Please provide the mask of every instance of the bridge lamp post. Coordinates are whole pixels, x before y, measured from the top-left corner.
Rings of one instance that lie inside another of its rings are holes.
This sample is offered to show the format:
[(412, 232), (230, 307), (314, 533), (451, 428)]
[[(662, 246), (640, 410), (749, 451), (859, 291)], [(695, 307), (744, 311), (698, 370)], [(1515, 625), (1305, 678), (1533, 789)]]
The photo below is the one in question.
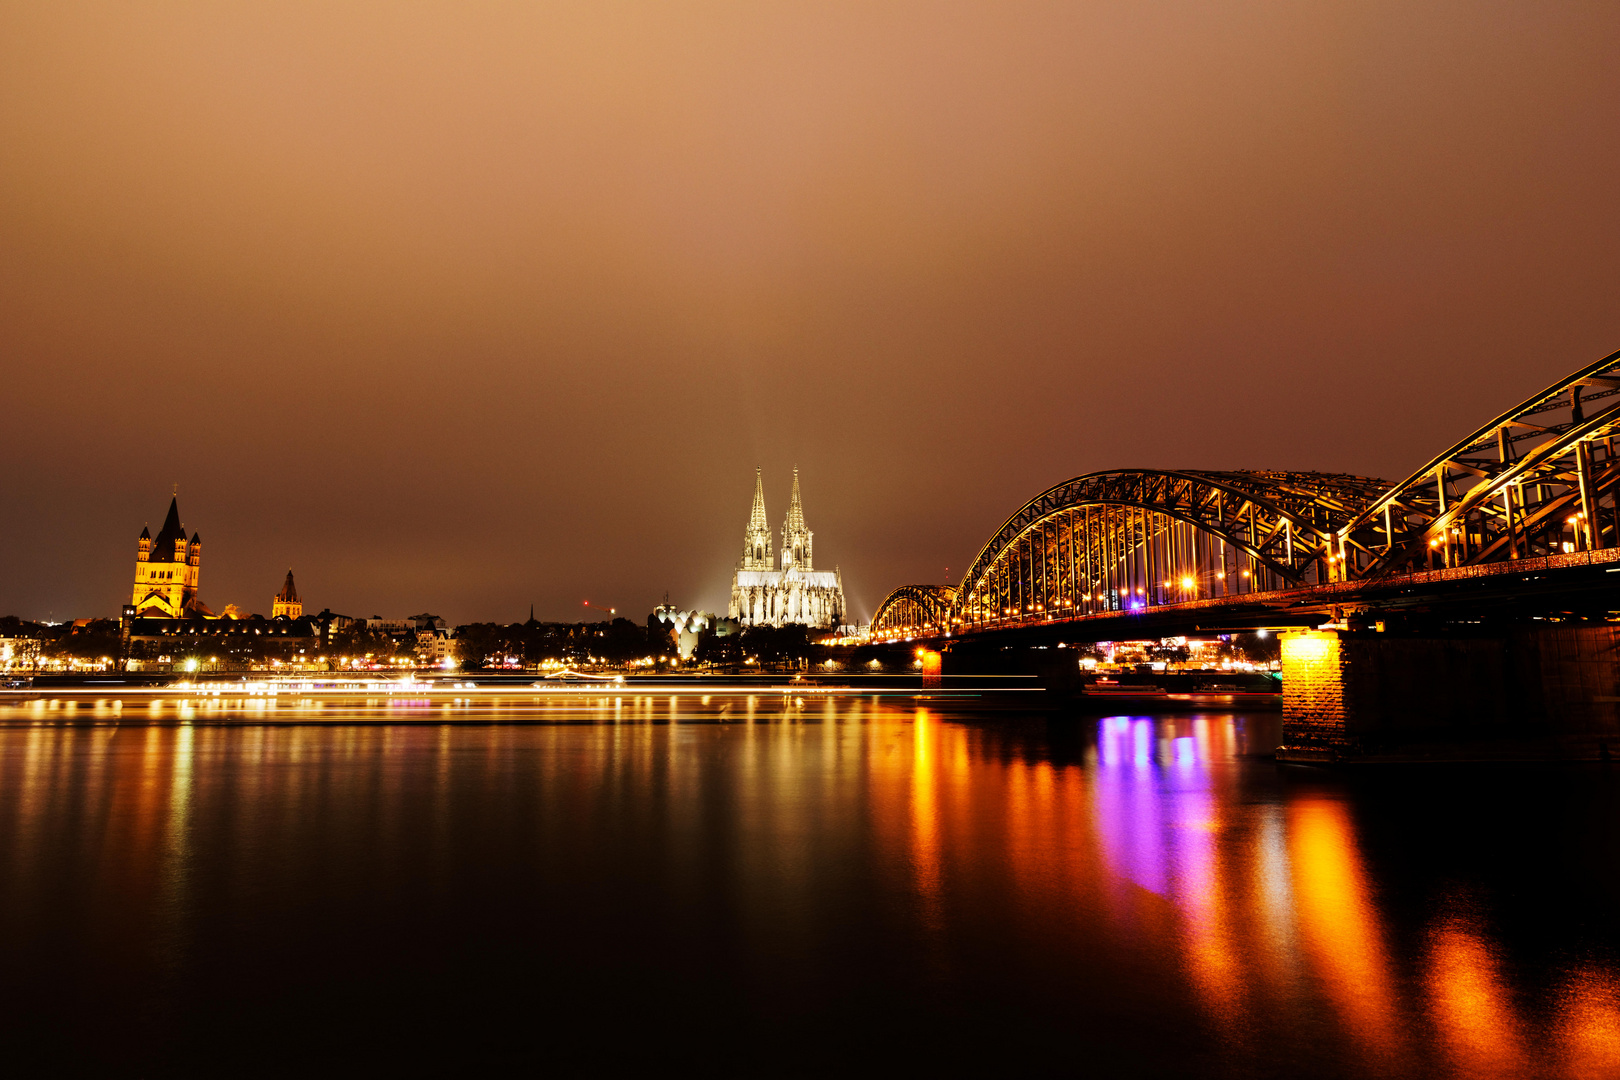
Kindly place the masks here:
[(1164, 584), (1166, 591), (1179, 586), (1182, 601), (1188, 599), (1188, 593), (1194, 600), (1199, 595), (1200, 577), (1210, 577), (1214, 579), (1224, 580), (1224, 571), (1212, 574), (1206, 572), (1202, 575), (1192, 574), (1183, 575), (1179, 580), (1166, 580)]

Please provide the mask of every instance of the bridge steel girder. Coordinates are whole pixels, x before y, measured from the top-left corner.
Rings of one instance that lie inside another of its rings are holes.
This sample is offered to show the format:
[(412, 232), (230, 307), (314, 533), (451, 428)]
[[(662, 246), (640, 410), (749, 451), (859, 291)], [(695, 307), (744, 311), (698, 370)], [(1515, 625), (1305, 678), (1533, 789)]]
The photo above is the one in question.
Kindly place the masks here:
[(896, 589), (883, 600), (872, 620), (871, 626), (874, 633), (893, 631), (896, 635), (917, 636), (912, 630), (929, 637), (949, 631), (957, 590), (953, 586), (906, 585)]
[(1373, 500), (1340, 530), (1339, 543), (1351, 577), (1373, 578), (1436, 568), (1451, 568), (1601, 549), (1620, 544), (1620, 464), (1615, 437), (1620, 434), (1620, 351), (1568, 376), (1491, 421)]
[[(1009, 518), (979, 553), (952, 599), (947, 621), (941, 626), (937, 598), (929, 608), (910, 590), (934, 588), (918, 585), (897, 590), (880, 607), (872, 626), (880, 636), (942, 636), (965, 624), (980, 626), (1090, 612), (1099, 604), (1124, 606), (1141, 594), (1145, 603), (1173, 603), (1174, 583), (1191, 574), (1194, 595), (1232, 591), (1253, 591), (1265, 575), (1273, 586), (1297, 586), (1334, 580), (1338, 530), (1388, 485), (1384, 481), (1342, 474), (1120, 470), (1078, 476), (1042, 492)], [(1244, 558), (1249, 561), (1248, 586), (1225, 580), (1229, 556), (1234, 579)], [(1169, 573), (1168, 593), (1153, 582)], [(1203, 570), (1218, 560), (1222, 570)]]

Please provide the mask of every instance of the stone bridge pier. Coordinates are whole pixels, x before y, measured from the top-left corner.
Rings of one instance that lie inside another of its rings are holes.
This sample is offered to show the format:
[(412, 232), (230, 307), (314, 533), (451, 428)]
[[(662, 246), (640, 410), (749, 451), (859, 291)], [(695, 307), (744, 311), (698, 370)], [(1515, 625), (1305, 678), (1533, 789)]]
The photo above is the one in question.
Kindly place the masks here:
[(1612, 625), (1533, 623), (1475, 633), (1417, 634), (1356, 630), (1301, 630), (1282, 635), (1283, 732), (1278, 761), (1301, 763), (1571, 759), (1604, 759), (1620, 755), (1620, 628)]

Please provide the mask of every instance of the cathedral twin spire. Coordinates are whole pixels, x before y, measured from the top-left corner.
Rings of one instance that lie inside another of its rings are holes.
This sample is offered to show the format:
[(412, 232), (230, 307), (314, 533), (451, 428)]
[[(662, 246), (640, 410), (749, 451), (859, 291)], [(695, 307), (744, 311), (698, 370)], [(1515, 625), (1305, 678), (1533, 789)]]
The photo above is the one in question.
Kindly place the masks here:
[(811, 549), (812, 534), (806, 527), (801, 498), (798, 470), (794, 467), (790, 505), (782, 533), (782, 562), (784, 571), (790, 567), (805, 571), (812, 570)]
[(798, 469), (794, 469), (789, 506), (780, 530), (780, 561), (776, 560), (774, 539), (765, 508), (762, 472), (756, 468), (755, 491), (741, 559), (733, 578), (729, 615), (745, 627), (799, 625), (824, 629), (841, 626), (846, 612), (839, 572), (814, 572), (812, 558), (812, 534), (806, 525)]
[(765, 510), (761, 469), (756, 466), (756, 487), (751, 514), (750, 531), (763, 531), (768, 529), (768, 521)]
[[(788, 513), (782, 529), (782, 570), (791, 568), (806, 571), (812, 570), (811, 546), (813, 533), (806, 529), (798, 472), (795, 466)], [(741, 570), (775, 570), (775, 556), (764, 501), (762, 471), (756, 467), (756, 484), (749, 525), (745, 535), (745, 544)]]
[(745, 542), (741, 569), (756, 570), (766, 571), (774, 569), (774, 556), (764, 501), (761, 469), (756, 468), (756, 485), (749, 525), (745, 535)]

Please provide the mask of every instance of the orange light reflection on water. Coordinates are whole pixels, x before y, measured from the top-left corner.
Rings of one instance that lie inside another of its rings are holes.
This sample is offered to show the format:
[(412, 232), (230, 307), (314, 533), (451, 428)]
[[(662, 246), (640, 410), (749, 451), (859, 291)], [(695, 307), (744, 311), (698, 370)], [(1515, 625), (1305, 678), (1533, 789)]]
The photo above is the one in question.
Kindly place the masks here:
[(1171, 807), (1167, 816), (1170, 865), (1169, 892), (1185, 916), (1184, 950), (1189, 978), (1225, 1038), (1238, 1040), (1245, 1029), (1247, 973), (1242, 969), (1229, 915), (1236, 904), (1227, 891), (1227, 869), (1220, 856), (1217, 840), (1222, 828), (1221, 804), (1211, 789), (1206, 721), (1195, 721), (1195, 735), (1172, 737), (1163, 781)]
[(1620, 1075), (1620, 982), (1610, 973), (1583, 967), (1572, 974), (1558, 1007), (1556, 1039), (1564, 1075), (1574, 1080), (1612, 1080)]
[[(1257, 1013), (1310, 1015), (1309, 999), (1322, 998), (1346, 1040), (1375, 1067), (1404, 1055), (1403, 1012), (1379, 914), (1361, 860), (1353, 827), (1343, 804), (1314, 796), (1295, 800), (1279, 815), (1273, 807), (1258, 807), (1238, 823), (1225, 820), (1235, 800), (1220, 789), (1215, 761), (1230, 760), (1235, 743), (1230, 722), (1114, 716), (1099, 722), (1091, 814), (1110, 873), (1116, 880), (1169, 900), (1177, 914), (1183, 974), (1226, 1040), (1242, 1040)], [(1110, 909), (1123, 932), (1135, 935), (1156, 932), (1146, 919), (1153, 908), (1116, 890)]]
[[(1538, 998), (1522, 987), (1490, 930), (1448, 899), (1428, 928), (1390, 929), (1347, 800), (1287, 786), (1257, 801), (1240, 789), (1230, 717), (1112, 717), (1098, 723), (1095, 745), (1057, 760), (987, 724), (960, 723), (944, 708), (899, 708), (855, 698), (772, 711), (750, 697), (726, 703), (727, 723), (662, 725), (665, 700), (603, 701), (600, 723), (573, 728), (286, 728), (38, 726), (13, 734), (0, 764), (11, 790), (0, 832), (17, 867), (46, 862), (47, 822), (81, 811), (86, 820), (73, 855), (100, 890), (123, 897), (119, 925), (85, 927), (87, 940), (116, 950), (142, 919), (177, 935), (191, 889), (192, 831), (234, 806), (244, 818), (291, 829), (317, 814), (325, 777), (362, 765), (374, 776), (373, 816), (355, 817), (397, 859), (424, 857), (392, 829), (406, 816), (388, 762), (430, 747), (436, 823), (425, 845), (434, 860), (449, 861), (449, 792), (453, 770), (488, 775), (473, 791), (503, 791), (519, 748), (546, 750), (546, 781), (535, 789), (559, 827), (572, 829), (608, 790), (661, 791), (674, 889), (703, 896), (705, 849), (717, 835), (700, 799), (706, 762), (735, 761), (737, 879), (747, 883), (761, 939), (781, 939), (783, 923), (798, 919), (806, 954), (823, 928), (800, 898), (813, 892), (816, 843), (849, 852), (874, 839), (914, 914), (938, 971), (951, 970), (964, 921), (994, 911), (1015, 941), (1051, 940), (1053, 956), (1113, 949), (1140, 967), (1166, 966), (1226, 1045), (1262, 1055), (1276, 1037), (1334, 1041), (1369, 1074), (1401, 1075), (1441, 1068), (1447, 1076), (1620, 1078), (1620, 981), (1590, 961), (1569, 969)], [(12, 917), (20, 919), (43, 899), (21, 889)], [(736, 758), (705, 759), (703, 747), (727, 743)], [(252, 849), (225, 848), (248, 877)], [(1421, 941), (1408, 957), (1394, 947), (1396, 940)], [(690, 720), (690, 702), (675, 701), (670, 712)]]
[(911, 793), (911, 823), (912, 863), (916, 885), (929, 927), (938, 931), (943, 921), (941, 846), (939, 812), (936, 789), (938, 757), (939, 725), (931, 718), (927, 709), (918, 709), (914, 715), (912, 728)]
[(1347, 810), (1341, 802), (1311, 795), (1293, 801), (1287, 810), (1299, 933), (1316, 980), (1332, 1004), (1353, 1045), (1372, 1059), (1392, 1059), (1402, 1047), (1398, 1008), (1378, 911), (1374, 905)]
[(1495, 958), (1483, 937), (1458, 924), (1442, 926), (1432, 934), (1426, 984), (1432, 1014), (1447, 1056), (1459, 1075), (1471, 1077), (1507, 1077), (1523, 1075), (1527, 1066), (1521, 1024)]

